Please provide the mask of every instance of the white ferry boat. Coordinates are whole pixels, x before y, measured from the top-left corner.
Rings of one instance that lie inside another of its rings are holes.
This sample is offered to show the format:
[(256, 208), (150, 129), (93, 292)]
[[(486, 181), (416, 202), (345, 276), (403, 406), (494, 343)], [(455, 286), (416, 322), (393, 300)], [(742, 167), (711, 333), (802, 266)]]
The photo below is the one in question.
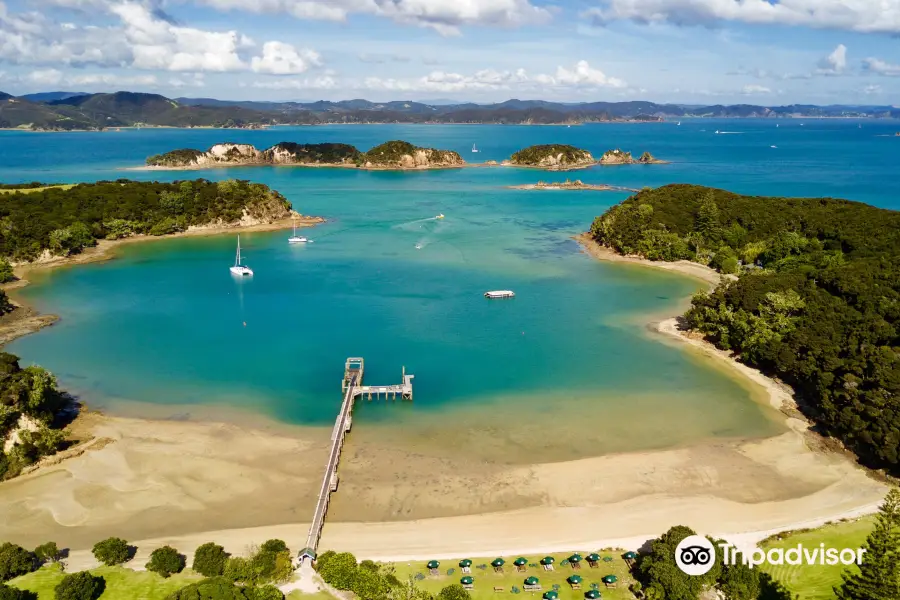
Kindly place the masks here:
[(493, 291), (489, 291), (484, 293), (484, 297), (490, 299), (494, 299), (513, 298), (515, 295), (513, 291), (507, 290), (497, 290)]

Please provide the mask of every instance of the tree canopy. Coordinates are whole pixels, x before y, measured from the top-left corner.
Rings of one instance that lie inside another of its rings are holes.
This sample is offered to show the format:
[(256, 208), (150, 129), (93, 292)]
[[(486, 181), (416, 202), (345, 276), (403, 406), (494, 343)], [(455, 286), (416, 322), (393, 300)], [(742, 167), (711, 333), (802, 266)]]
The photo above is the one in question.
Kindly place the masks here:
[(20, 546), (7, 542), (0, 545), (0, 583), (31, 572), (37, 568), (37, 561), (35, 555)]
[(56, 255), (74, 254), (104, 238), (114, 239), (137, 234), (161, 235), (185, 231), (188, 227), (218, 222), (231, 223), (238, 221), (245, 212), (256, 217), (280, 218), (288, 216), (290, 204), (283, 196), (264, 185), (238, 180), (214, 182), (199, 180), (168, 183), (119, 180), (76, 185), (70, 188), (54, 187), (34, 191), (7, 193), (0, 204), (0, 257), (9, 257), (18, 261), (35, 260), (45, 249)]
[(110, 566), (121, 564), (130, 559), (131, 555), (131, 549), (125, 540), (117, 537), (110, 537), (95, 544), (92, 549), (92, 553), (96, 559), (105, 565)]
[(712, 293), (696, 295), (686, 316), (687, 325), (702, 333), (720, 349), (734, 351), (739, 359), (793, 386), (801, 409), (826, 433), (839, 439), (869, 465), (900, 471), (900, 282), (900, 213), (850, 201), (824, 198), (751, 197), (695, 185), (670, 185), (641, 191), (596, 219), (590, 229), (595, 240), (621, 253), (640, 255), (651, 260), (692, 260), (738, 276), (736, 281), (724, 281)]
[(192, 569), (196, 572), (206, 577), (217, 577), (223, 574), (228, 555), (222, 546), (209, 542), (198, 547), (195, 552), (192, 565)]
[(103, 592), (105, 588), (105, 582), (103, 577), (96, 576), (87, 571), (82, 571), (75, 573), (65, 575), (55, 589), (55, 600), (96, 600)]
[(186, 562), (185, 556), (181, 554), (173, 547), (168, 545), (156, 549), (152, 551), (149, 562), (145, 565), (147, 570), (158, 574), (165, 578), (173, 574), (179, 573), (184, 569)]

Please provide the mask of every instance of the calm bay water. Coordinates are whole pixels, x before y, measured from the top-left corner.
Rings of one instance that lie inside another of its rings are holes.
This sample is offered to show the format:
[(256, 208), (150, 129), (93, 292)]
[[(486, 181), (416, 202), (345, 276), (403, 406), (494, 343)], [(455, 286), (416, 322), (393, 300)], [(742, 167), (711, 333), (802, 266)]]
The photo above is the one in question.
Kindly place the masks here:
[[(613, 146), (674, 161), (671, 165), (598, 168), (569, 174), (585, 181), (637, 187), (676, 182), (704, 183), (744, 193), (843, 197), (887, 207), (898, 205), (900, 139), (890, 138), (896, 123), (814, 122), (720, 121), (569, 127), (434, 126), (338, 126), (257, 131), (159, 130), (57, 134), (0, 133), (0, 181), (93, 181), (101, 179), (245, 178), (266, 183), (283, 193), (301, 213), (326, 216), (328, 224), (304, 232), (316, 242), (306, 247), (288, 247), (285, 232), (241, 234), (242, 247), (256, 274), (252, 281), (236, 282), (227, 274), (234, 255), (235, 235), (164, 241), (123, 247), (119, 260), (42, 273), (22, 296), (41, 310), (61, 315), (60, 324), (12, 343), (8, 349), (59, 374), (62, 383), (92, 404), (114, 412), (169, 416), (189, 411), (212, 415), (221, 405), (248, 410), (291, 423), (329, 425), (341, 400), (339, 383), (346, 356), (365, 356), (367, 383), (399, 383), (401, 365), (416, 375), (414, 405), (362, 405), (360, 418), (396, 433), (411, 421), (438, 423), (450, 438), (473, 427), (530, 428), (541, 423), (572, 423), (555, 434), (589, 441), (594, 453), (676, 445), (713, 437), (764, 436), (780, 431), (770, 412), (751, 401), (748, 392), (733, 379), (648, 335), (642, 325), (652, 314), (671, 314), (699, 284), (682, 277), (629, 266), (601, 264), (581, 254), (571, 237), (626, 194), (590, 192), (523, 192), (505, 186), (561, 176), (512, 168), (403, 173), (291, 168), (243, 168), (188, 172), (126, 172), (120, 168), (141, 164), (145, 156), (179, 147), (203, 148), (220, 141), (249, 142), (261, 148), (283, 140), (302, 142), (344, 141), (365, 149), (392, 138), (458, 151), (469, 161), (502, 160), (521, 147), (536, 143), (565, 142), (599, 153)], [(487, 289), (514, 289), (515, 300), (488, 302), (481, 295)], [(601, 427), (603, 436), (584, 435)], [(742, 133), (714, 135), (715, 129)]]

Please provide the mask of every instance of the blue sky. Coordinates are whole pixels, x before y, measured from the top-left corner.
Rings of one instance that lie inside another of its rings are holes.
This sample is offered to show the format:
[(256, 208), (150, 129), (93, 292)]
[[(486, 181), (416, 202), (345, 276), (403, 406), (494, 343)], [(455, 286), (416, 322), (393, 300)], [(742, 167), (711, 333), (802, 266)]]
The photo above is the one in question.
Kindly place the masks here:
[(783, 104), (792, 103), (900, 104), (900, 0), (521, 0), (0, 0), (0, 90), (15, 94), (53, 90), (97, 91), (136, 90), (179, 96), (269, 100), (302, 100), (364, 98), (373, 100), (441, 98), (485, 102), (517, 98), (580, 101), (644, 99), (658, 102)]

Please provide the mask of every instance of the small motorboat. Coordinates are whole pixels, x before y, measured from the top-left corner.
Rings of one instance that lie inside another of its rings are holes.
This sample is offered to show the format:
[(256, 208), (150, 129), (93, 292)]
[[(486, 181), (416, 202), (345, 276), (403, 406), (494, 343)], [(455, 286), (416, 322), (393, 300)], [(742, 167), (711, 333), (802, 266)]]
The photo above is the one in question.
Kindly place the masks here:
[(415, 247), (417, 250), (422, 248), (422, 245), (419, 243), (418, 242), (415, 246)]
[(443, 213), (441, 213), (434, 218), (437, 219), (444, 219), (445, 217)]
[(490, 299), (498, 299), (513, 298), (515, 295), (513, 291), (509, 290), (496, 290), (492, 291), (484, 292), (484, 297)]
[(776, 147), (778, 146), (774, 145), (769, 146), (772, 148), (778, 148)]

